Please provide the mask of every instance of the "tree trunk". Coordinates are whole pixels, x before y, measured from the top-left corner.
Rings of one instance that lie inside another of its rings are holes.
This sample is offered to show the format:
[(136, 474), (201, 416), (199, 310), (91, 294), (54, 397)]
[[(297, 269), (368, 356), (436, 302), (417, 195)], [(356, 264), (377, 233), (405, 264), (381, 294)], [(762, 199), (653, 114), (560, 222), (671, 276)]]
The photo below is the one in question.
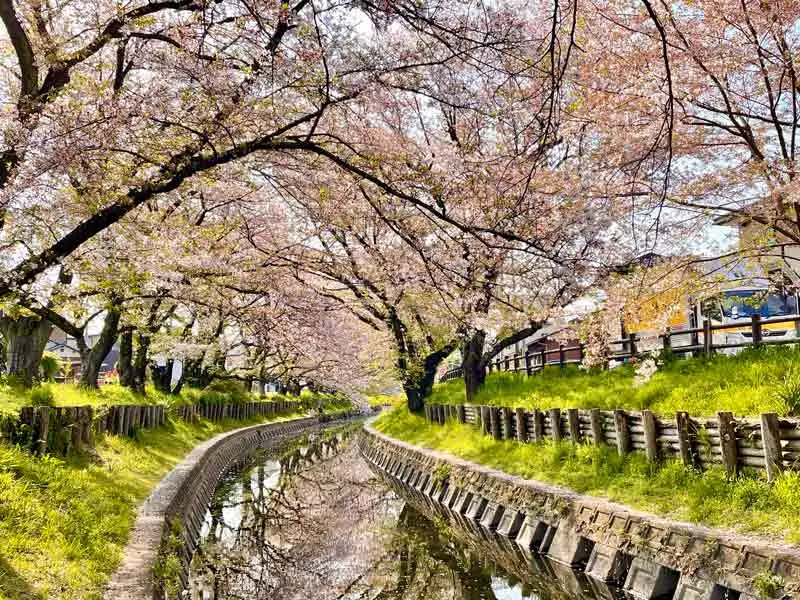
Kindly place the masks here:
[(266, 394), (266, 385), (264, 380), (260, 379), (259, 381), (258, 379), (258, 393), (260, 397), (264, 397)]
[(123, 331), (120, 337), (120, 353), (118, 365), (119, 376), (121, 385), (130, 389), (134, 390), (133, 350), (133, 330), (129, 328)]
[(207, 369), (203, 367), (204, 358), (197, 358), (193, 359), (186, 359), (183, 364), (182, 376), (176, 387), (177, 391), (172, 391), (177, 394), (183, 386), (187, 385), (201, 389), (205, 388), (211, 381), (212, 377)]
[(171, 386), (172, 374), (174, 363), (174, 359), (167, 359), (165, 367), (159, 367), (154, 363), (151, 364), (151, 371), (153, 378), (153, 383), (156, 389), (164, 393), (171, 393)]
[(287, 380), (284, 386), (285, 392), (288, 395), (295, 396), (299, 396), (302, 389), (300, 383), (293, 379), (289, 379), (291, 380)]
[(98, 385), (97, 381), (102, 363), (110, 351), (117, 337), (121, 312), (120, 307), (115, 305), (108, 310), (105, 319), (103, 329), (97, 341), (91, 349), (87, 348), (85, 344), (81, 344), (81, 377), (79, 383), (81, 387), (89, 389), (97, 389)]
[(431, 394), (435, 379), (436, 373), (439, 363), (450, 353), (450, 349), (445, 352), (441, 351), (428, 355), (417, 369), (411, 369), (417, 373), (406, 373), (407, 377), (403, 382), (403, 388), (406, 395), (408, 409), (412, 412), (419, 412), (423, 410), (425, 399)]
[(486, 364), (483, 358), (483, 354), (486, 335), (484, 331), (478, 330), (462, 344), (462, 364), (466, 395), (466, 400), (469, 404), (473, 401), (477, 392), (484, 383), (486, 378)]
[(39, 369), (43, 352), (52, 331), (53, 325), (49, 321), (35, 317), (22, 317), (14, 319), (3, 315), (0, 319), (0, 329), (5, 339), (6, 354), (5, 359), (5, 372), (18, 377), (25, 386), (29, 387), (39, 378)]
[(133, 368), (133, 389), (136, 393), (144, 395), (146, 392), (145, 388), (147, 375), (148, 356), (150, 339), (148, 335), (139, 334), (137, 337), (137, 350)]

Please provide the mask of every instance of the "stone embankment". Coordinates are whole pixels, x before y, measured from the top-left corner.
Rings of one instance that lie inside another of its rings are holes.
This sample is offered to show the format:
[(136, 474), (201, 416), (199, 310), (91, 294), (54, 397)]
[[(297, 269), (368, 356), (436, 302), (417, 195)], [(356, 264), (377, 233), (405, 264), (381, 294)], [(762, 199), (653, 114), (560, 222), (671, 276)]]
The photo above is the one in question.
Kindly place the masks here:
[(420, 448), (388, 437), (367, 426), (360, 440), (361, 453), (373, 469), (403, 495), (428, 511), (460, 526), (479, 531), (486, 538), (500, 538), (527, 555), (544, 555), (552, 560), (582, 571), (589, 577), (618, 586), (639, 599), (712, 600), (775, 597), (800, 597), (800, 552), (798, 548), (661, 518), (632, 510), (623, 506), (511, 475), (438, 452)]
[(104, 595), (105, 600), (151, 600), (159, 593), (159, 586), (154, 577), (154, 572), (163, 540), (173, 532), (175, 523), (179, 524), (181, 570), (177, 575), (185, 587), (189, 563), (197, 545), (207, 506), (216, 486), (225, 472), (255, 449), (273, 447), (292, 437), (313, 431), (324, 423), (352, 416), (348, 411), (333, 415), (324, 415), (247, 427), (222, 434), (199, 445), (161, 481), (139, 510), (135, 524), (121, 564), (115, 573)]

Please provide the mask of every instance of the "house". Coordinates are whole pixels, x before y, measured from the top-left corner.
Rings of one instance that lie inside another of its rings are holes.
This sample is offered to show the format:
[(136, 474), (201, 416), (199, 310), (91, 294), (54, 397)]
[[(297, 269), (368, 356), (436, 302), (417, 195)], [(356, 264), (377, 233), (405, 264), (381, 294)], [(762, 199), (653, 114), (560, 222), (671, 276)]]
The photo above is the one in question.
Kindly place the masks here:
[[(572, 334), (566, 336), (570, 320), (556, 319), (547, 323), (536, 332), (513, 345), (503, 350), (493, 362), (496, 366), (499, 360), (502, 370), (507, 370), (507, 366), (512, 370), (525, 370), (524, 357), (526, 353), (530, 356), (530, 363), (533, 368), (540, 367), (544, 356), (544, 364), (560, 364), (562, 359), (561, 350), (563, 346), (563, 362), (576, 364), (582, 361), (582, 352), (580, 348), (580, 341)], [(516, 356), (516, 368), (514, 361)]]
[[(79, 379), (81, 372), (81, 358), (75, 338), (54, 327), (45, 349), (56, 354), (66, 363), (70, 365), (69, 375), (64, 379), (69, 381)], [(113, 370), (119, 359), (119, 346), (115, 343), (111, 350), (103, 361), (100, 370), (100, 381), (102, 382), (105, 374)], [(97, 341), (100, 334), (91, 334), (86, 336), (86, 342), (91, 348)]]
[(738, 249), (758, 248), (764, 245), (764, 239), (773, 239), (779, 246), (771, 250), (768, 261), (773, 264), (766, 271), (771, 274), (779, 272), (791, 281), (795, 286), (800, 285), (800, 245), (780, 234), (772, 227), (758, 222), (740, 213), (729, 213), (715, 219), (714, 224), (721, 227), (730, 228), (735, 228), (738, 235)]

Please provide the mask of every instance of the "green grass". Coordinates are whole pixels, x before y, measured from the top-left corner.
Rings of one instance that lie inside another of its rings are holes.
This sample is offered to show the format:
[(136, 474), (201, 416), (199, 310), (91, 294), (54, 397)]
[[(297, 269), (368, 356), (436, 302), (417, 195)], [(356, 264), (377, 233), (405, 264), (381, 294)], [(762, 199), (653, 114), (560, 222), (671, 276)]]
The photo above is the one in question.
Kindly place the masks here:
[(399, 395), (376, 394), (368, 396), (369, 406), (374, 409), (377, 408), (381, 408), (389, 406), (396, 406), (405, 403), (405, 396)]
[(685, 469), (679, 461), (669, 460), (657, 466), (647, 462), (640, 452), (621, 458), (614, 448), (560, 443), (523, 444), (513, 441), (497, 441), (481, 434), (473, 426), (447, 422), (444, 426), (434, 425), (401, 407), (380, 416), (373, 427), (391, 436), (421, 446), (447, 452), (458, 457), (528, 478), (568, 487), (580, 493), (601, 497), (638, 509), (675, 519), (707, 525), (734, 529), (738, 532), (765, 535), (792, 543), (800, 543), (800, 472), (787, 472), (770, 486), (761, 474), (749, 471), (733, 482), (728, 481), (723, 468), (713, 468), (701, 473)]
[(86, 406), (144, 404), (157, 404), (167, 406), (177, 406), (189, 404), (218, 404), (270, 400), (284, 400), (300, 402), (303, 408), (311, 408), (316, 407), (317, 400), (322, 400), (324, 409), (331, 410), (349, 407), (349, 399), (339, 395), (318, 393), (303, 390), (299, 397), (293, 397), (276, 394), (270, 394), (265, 398), (244, 391), (238, 386), (214, 383), (205, 389), (186, 388), (178, 395), (165, 394), (148, 385), (146, 395), (136, 394), (129, 389), (117, 384), (105, 384), (98, 390), (85, 390), (73, 384), (48, 383), (28, 389), (0, 380), (0, 413), (18, 412), (21, 407), (35, 405), (68, 406)]
[[(631, 364), (604, 371), (583, 371), (572, 365), (563, 370), (550, 366), (543, 372), (530, 377), (520, 374), (497, 372), (489, 374), (485, 385), (479, 392), (474, 403), (478, 404), (545, 409), (553, 408), (648, 409), (660, 414), (671, 415), (678, 411), (688, 411), (691, 415), (704, 416), (724, 410), (740, 415), (755, 415), (764, 412), (776, 412), (782, 415), (800, 415), (800, 349), (772, 347), (748, 350), (734, 356), (718, 356), (685, 360), (675, 359), (663, 361), (657, 373), (647, 382), (637, 386), (634, 381), (634, 368)], [(454, 380), (435, 386), (429, 402), (443, 404), (462, 403), (466, 400), (462, 380)]]
[(136, 509), (160, 479), (198, 443), (226, 430), (266, 421), (262, 416), (246, 422), (229, 420), (213, 423), (203, 420), (193, 424), (170, 420), (168, 427), (140, 434), (137, 440), (107, 435), (97, 442), (97, 451), (102, 461), (96, 464), (84, 456), (62, 460), (50, 457), (36, 458), (17, 448), (0, 445), (0, 600), (58, 600), (101, 599), (104, 585), (118, 564), (135, 518)]

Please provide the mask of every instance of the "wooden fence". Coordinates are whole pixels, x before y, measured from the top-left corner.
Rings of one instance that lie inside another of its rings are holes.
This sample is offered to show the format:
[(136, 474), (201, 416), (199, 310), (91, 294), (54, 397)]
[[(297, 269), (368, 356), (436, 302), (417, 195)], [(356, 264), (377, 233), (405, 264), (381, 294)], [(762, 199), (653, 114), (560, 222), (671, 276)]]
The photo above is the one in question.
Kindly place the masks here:
[[(723, 324), (712, 324), (709, 319), (704, 319), (702, 328), (670, 329), (650, 338), (643, 338), (634, 332), (621, 339), (609, 341), (612, 351), (608, 363), (622, 362), (640, 356), (655, 349), (660, 349), (681, 355), (710, 355), (719, 350), (724, 350), (772, 345), (800, 344), (800, 319), (793, 317), (762, 319), (759, 314), (751, 315), (749, 323)], [(567, 346), (561, 344), (558, 348), (499, 357), (488, 364), (488, 372), (499, 371), (523, 372), (530, 376), (547, 366), (562, 366), (582, 363), (585, 349), (583, 344)], [(714, 341), (714, 333), (738, 330), (744, 341), (719, 343)], [(463, 369), (458, 366), (448, 370), (440, 379), (442, 382), (463, 377)], [(773, 325), (787, 325), (784, 330), (764, 329)], [(792, 337), (784, 338), (791, 329), (797, 333)], [(656, 344), (650, 343), (643, 350), (643, 342), (651, 342), (656, 339)], [(777, 336), (784, 339), (769, 339)], [(578, 358), (569, 358), (576, 353)]]
[(651, 462), (666, 457), (679, 457), (687, 467), (702, 468), (714, 464), (724, 465), (729, 476), (734, 476), (743, 468), (765, 469), (770, 482), (784, 469), (800, 468), (800, 420), (779, 418), (775, 413), (763, 413), (758, 420), (736, 418), (729, 412), (719, 412), (716, 419), (690, 417), (686, 412), (678, 412), (673, 419), (659, 417), (650, 411), (641, 412), (565, 409), (554, 408), (546, 411), (514, 408), (467, 405), (445, 405), (425, 404), (425, 415), (428, 420), (443, 424), (447, 418), (477, 426), (486, 434), (498, 440), (511, 439), (524, 443), (548, 440), (613, 445), (622, 456), (632, 451), (643, 451)]
[[(166, 423), (168, 408), (158, 405), (116, 405), (96, 407), (89, 406), (77, 407), (22, 407), (18, 417), (6, 417), (0, 424), (0, 440), (20, 445), (39, 455), (48, 454), (64, 456), (93, 447), (95, 436), (103, 433), (132, 436), (138, 431), (158, 428)], [(277, 415), (296, 410), (300, 405), (294, 402), (282, 401), (178, 406), (170, 410), (179, 418), (190, 421), (200, 417), (214, 421), (228, 418), (242, 420), (257, 415)]]

